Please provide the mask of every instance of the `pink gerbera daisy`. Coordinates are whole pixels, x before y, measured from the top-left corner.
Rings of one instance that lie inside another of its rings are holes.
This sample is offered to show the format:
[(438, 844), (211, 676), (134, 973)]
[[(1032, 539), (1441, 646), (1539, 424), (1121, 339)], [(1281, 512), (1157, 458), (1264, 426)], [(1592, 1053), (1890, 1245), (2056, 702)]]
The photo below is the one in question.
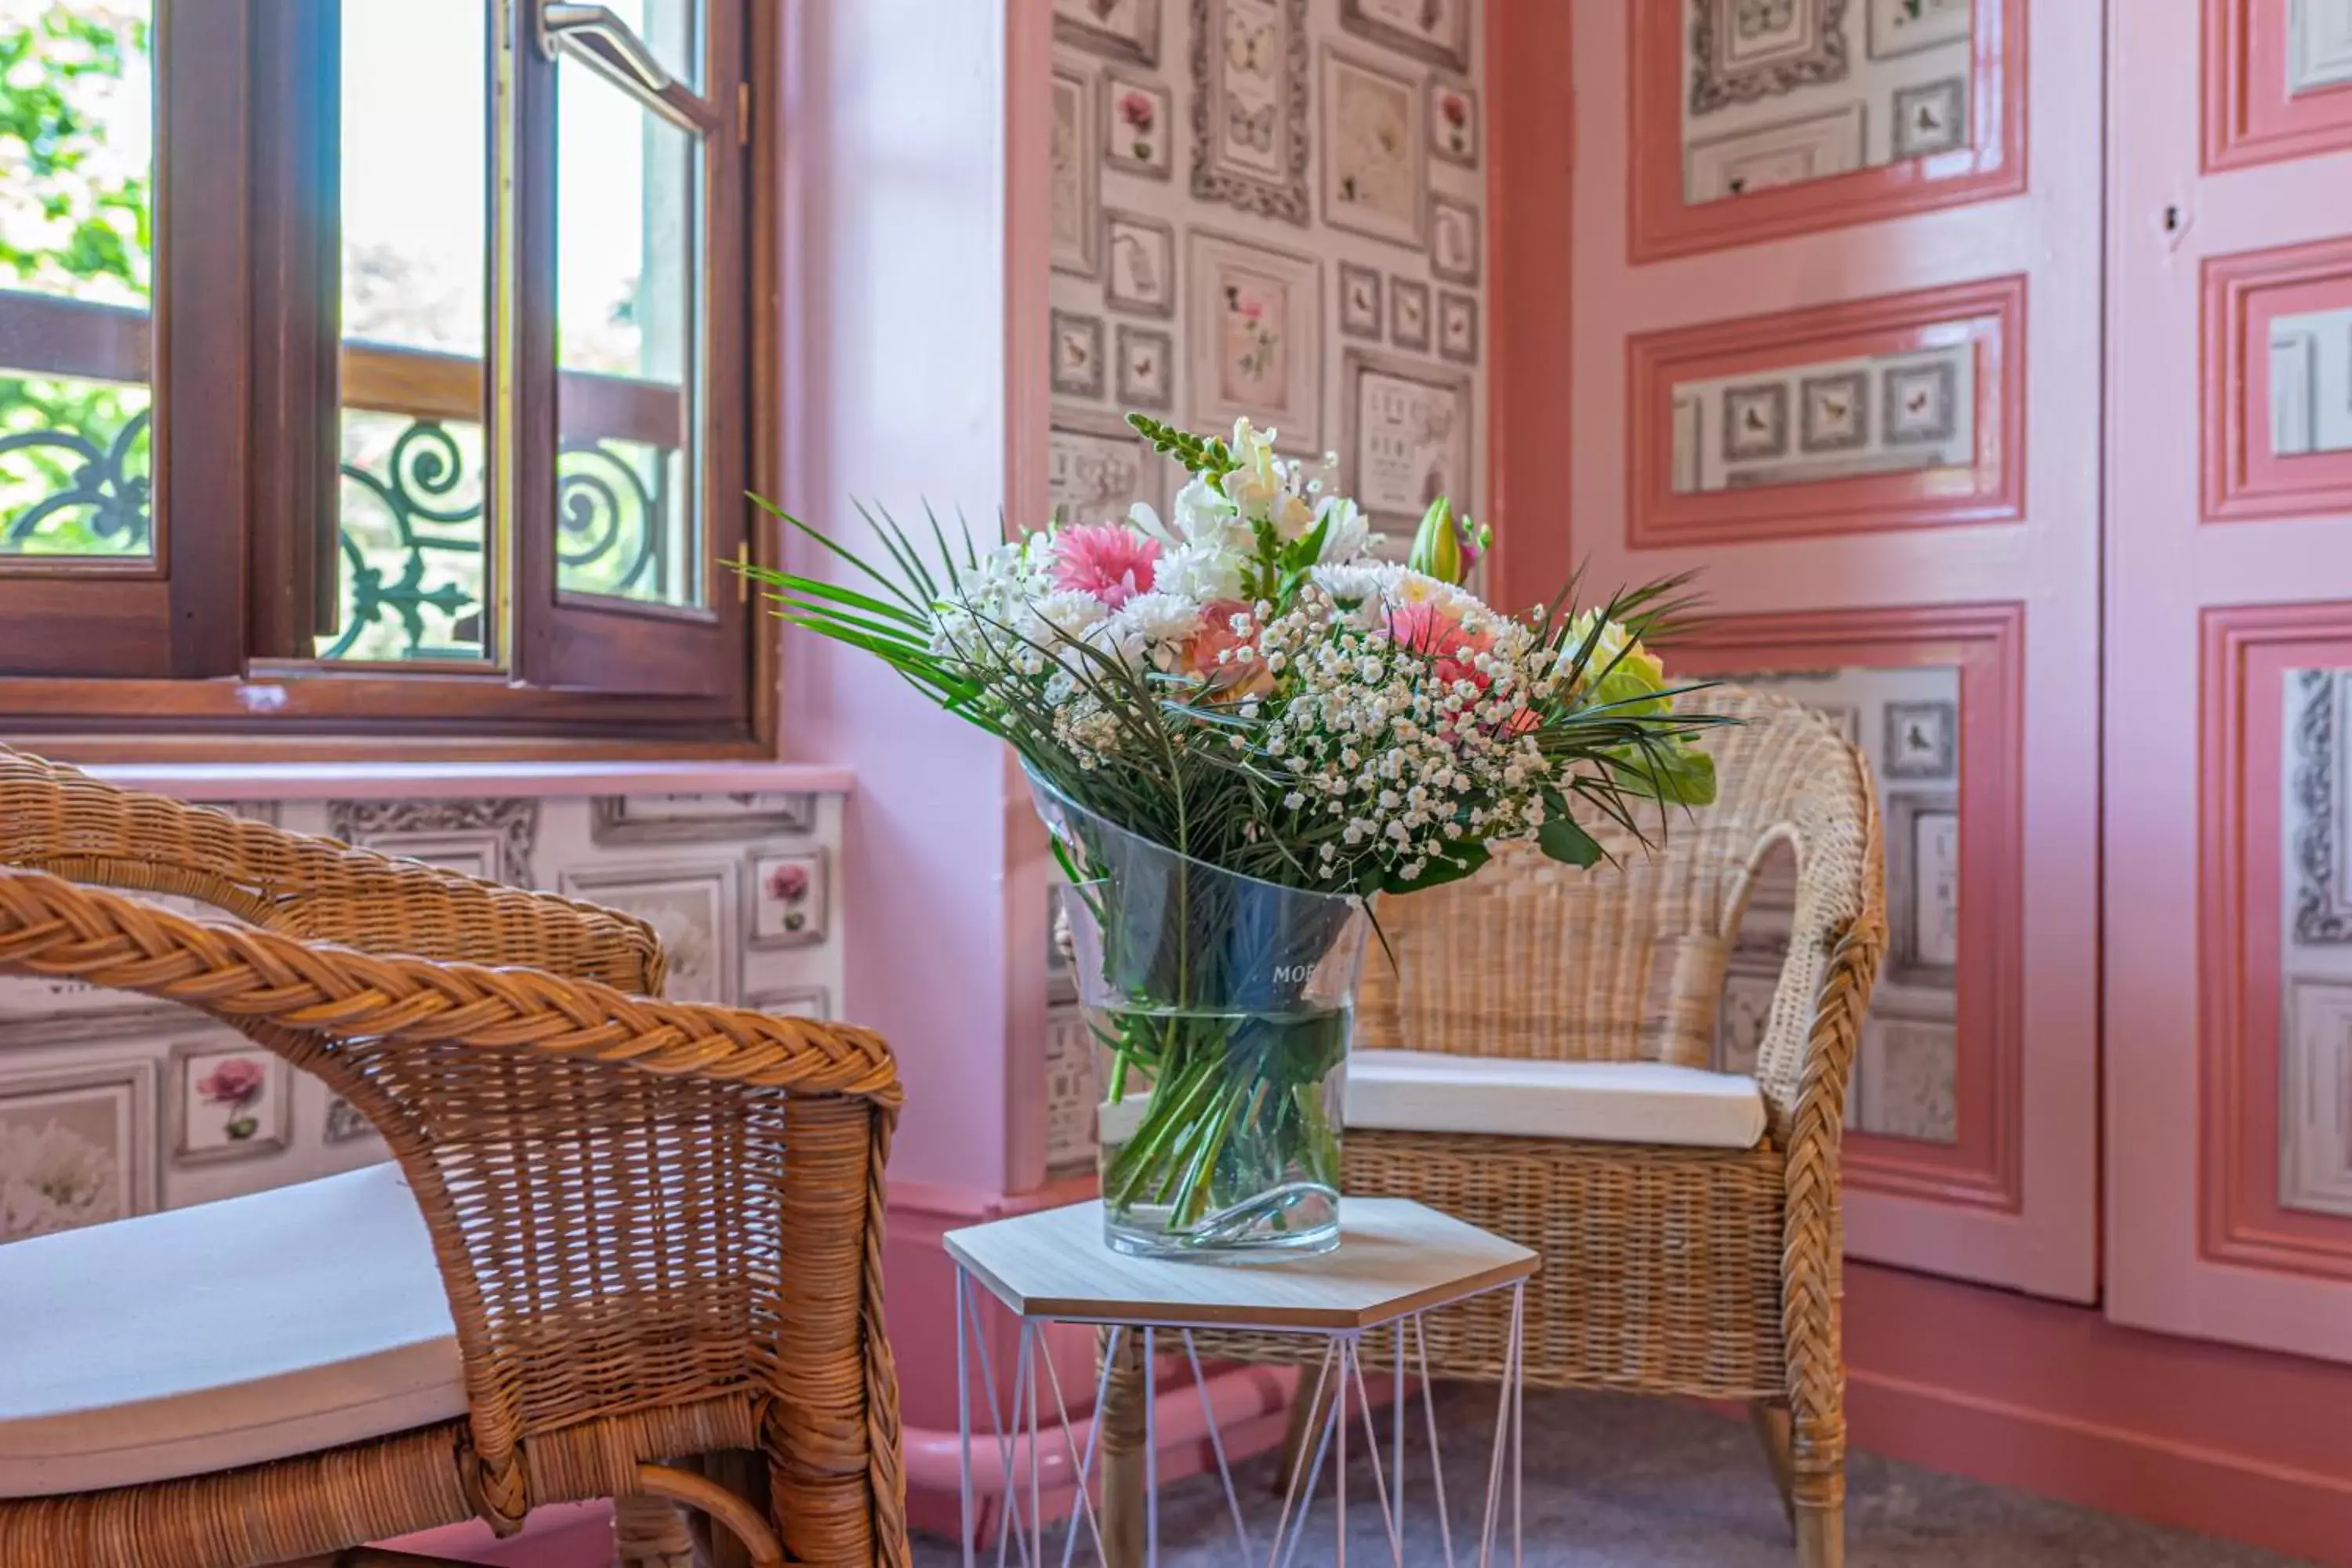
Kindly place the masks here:
[(1088, 593), (1114, 611), (1132, 598), (1153, 588), (1161, 547), (1158, 540), (1114, 524), (1095, 524), (1064, 529), (1055, 536), (1052, 578), (1056, 588)]

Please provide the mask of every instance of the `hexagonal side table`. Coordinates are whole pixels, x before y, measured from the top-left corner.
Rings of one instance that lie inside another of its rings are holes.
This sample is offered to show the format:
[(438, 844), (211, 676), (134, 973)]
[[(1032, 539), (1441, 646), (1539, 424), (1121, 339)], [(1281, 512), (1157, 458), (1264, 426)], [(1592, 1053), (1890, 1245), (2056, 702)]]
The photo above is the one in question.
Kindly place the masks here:
[[(1404, 1560), (1405, 1373), (1416, 1345), (1432, 1493), (1448, 1568), (1455, 1562), (1421, 1320), (1425, 1313), (1496, 1290), (1512, 1292), (1512, 1309), (1475, 1562), (1493, 1562), (1507, 1488), (1511, 1562), (1518, 1563), (1525, 1284), (1538, 1266), (1534, 1252), (1407, 1199), (1345, 1198), (1341, 1209), (1342, 1244), (1334, 1251), (1298, 1258), (1266, 1256), (1224, 1264), (1130, 1258), (1105, 1246), (1100, 1203), (1080, 1204), (948, 1233), (944, 1244), (956, 1267), (964, 1563), (975, 1565), (972, 1380), (974, 1351), (1005, 1492), (992, 1557), (1048, 1568), (1041, 1483), (1046, 1437), (1058, 1428), (1065, 1452), (1050, 1463), (1076, 1489), (1058, 1562), (1072, 1564), (1083, 1523), (1099, 1563), (1117, 1568), (1090, 1497), (1102, 1422), (1092, 1422), (1081, 1454), (1058, 1376), (1039, 1347), (1044, 1326), (1059, 1321), (1108, 1327), (1094, 1409), (1100, 1413), (1125, 1342), (1137, 1337), (1147, 1369), (1172, 1334), (1190, 1364), (1243, 1563), (1258, 1563), (1202, 1376), (1193, 1331), (1242, 1329), (1321, 1338), (1326, 1344), (1312, 1379), (1316, 1410), (1333, 1390), (1310, 1462), (1293, 1471), (1265, 1563), (1287, 1564), (1305, 1533), (1307, 1506), (1334, 1450), (1338, 1562), (1346, 1563), (1346, 1471), (1350, 1418), (1360, 1417), (1391, 1556), (1400, 1568)], [(1384, 1329), (1394, 1333), (1391, 1457), (1382, 1466), (1360, 1351), (1364, 1336)], [(977, 1285), (1021, 1319), (1010, 1412), (1002, 1405), (981, 1328)], [(1156, 1379), (1143, 1377), (1143, 1563), (1158, 1564)], [(1026, 1430), (1028, 1465), (1017, 1471), (1017, 1440)], [(1057, 1405), (1051, 1422), (1041, 1415), (1043, 1392)]]

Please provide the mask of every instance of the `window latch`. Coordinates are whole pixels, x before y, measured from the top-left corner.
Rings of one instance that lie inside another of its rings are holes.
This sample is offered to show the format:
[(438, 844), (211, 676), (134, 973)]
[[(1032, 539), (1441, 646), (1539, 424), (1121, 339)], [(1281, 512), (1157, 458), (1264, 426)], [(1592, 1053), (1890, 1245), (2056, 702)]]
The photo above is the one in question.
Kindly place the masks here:
[(561, 52), (572, 52), (587, 63), (608, 70), (617, 67), (649, 92), (661, 93), (673, 83), (671, 76), (635, 33), (610, 6), (542, 0), (537, 10), (538, 44), (544, 57), (551, 60)]

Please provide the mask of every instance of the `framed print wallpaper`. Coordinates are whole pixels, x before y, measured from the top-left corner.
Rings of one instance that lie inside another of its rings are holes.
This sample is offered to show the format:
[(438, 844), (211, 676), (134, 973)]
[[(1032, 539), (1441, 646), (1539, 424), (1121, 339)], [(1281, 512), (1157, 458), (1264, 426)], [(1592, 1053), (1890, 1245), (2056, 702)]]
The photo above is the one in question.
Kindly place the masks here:
[(1120, 322), (1115, 331), (1116, 403), (1123, 409), (1163, 413), (1172, 409), (1175, 351), (1173, 334), (1167, 330)]
[(1280, 431), (1286, 449), (1309, 452), (1320, 449), (1321, 268), (1316, 258), (1196, 228), (1191, 236), (1186, 265), (1189, 271), (1191, 418), (1201, 430), (1223, 429), (1242, 416)]
[(1193, 153), (1190, 187), (1196, 197), (1302, 226), (1309, 222), (1306, 0), (1192, 0)]
[(811, 832), (815, 827), (816, 797), (811, 795), (782, 792), (718, 794), (671, 794), (593, 797), (589, 829), (594, 844), (618, 846), (730, 840)]
[(2006, 195), (2023, 190), (2024, 0), (1661, 0), (1633, 7), (1631, 258), (1635, 263)]
[(744, 926), (746, 946), (752, 948), (782, 948), (813, 945), (825, 940), (830, 890), (826, 856), (822, 847), (752, 856), (745, 880), (747, 901)]
[(1160, 52), (1160, 0), (1053, 0), (1055, 39), (1076, 47), (1148, 67), (1157, 65)]
[(1381, 531), (1410, 534), (1431, 501), (1444, 494), (1469, 506), (1472, 439), (1470, 379), (1465, 372), (1390, 354), (1349, 348), (1344, 357), (1345, 436), (1341, 450), (1345, 485)]
[(1109, 168), (1155, 180), (1170, 180), (1172, 173), (1171, 93), (1164, 83), (1131, 79), (1115, 70), (1107, 72), (1102, 85), (1105, 162)]
[(158, 1205), (156, 1064), (151, 1060), (123, 1058), (0, 1075), (0, 1244), (152, 1212)]
[(1105, 211), (1105, 252), (1104, 301), (1112, 310), (1160, 317), (1173, 316), (1177, 308), (1176, 241), (1172, 224), (1128, 211)]
[(1157, 454), (1118, 416), (1100, 411), (1057, 409), (1053, 412), (1048, 453), (1048, 498), (1051, 513), (1071, 522), (1084, 524), (1124, 521), (1135, 502), (1147, 502), (1165, 515), (1168, 500), (1163, 491), (1175, 468)]
[(1411, 58), (1456, 72), (1465, 71), (1470, 65), (1475, 0), (1339, 0), (1341, 26), (1348, 31), (1383, 45)]
[(1101, 400), (1106, 391), (1104, 321), (1100, 317), (1056, 308), (1049, 315), (1051, 387), (1055, 395), (1092, 400)]
[(1426, 188), (1423, 91), (1413, 78), (1327, 46), (1323, 52), (1319, 88), (1322, 99), (1322, 214), (1326, 223), (1403, 246), (1417, 247), (1422, 241)]
[(731, 1005), (736, 995), (739, 958), (739, 868), (733, 863), (681, 864), (666, 861), (639, 867), (611, 866), (565, 871), (560, 887), (562, 893), (638, 917), (651, 926), (668, 957), (667, 996), (682, 1000)]
[(188, 1164), (242, 1159), (282, 1151), (289, 1144), (292, 1069), (273, 1053), (238, 1035), (227, 1035), (205, 1041), (174, 1045), (170, 1055), (175, 1162)]
[(1096, 79), (1091, 73), (1057, 67), (1052, 77), (1050, 202), (1051, 260), (1055, 269), (1092, 277), (1097, 267), (1098, 129), (1094, 108)]

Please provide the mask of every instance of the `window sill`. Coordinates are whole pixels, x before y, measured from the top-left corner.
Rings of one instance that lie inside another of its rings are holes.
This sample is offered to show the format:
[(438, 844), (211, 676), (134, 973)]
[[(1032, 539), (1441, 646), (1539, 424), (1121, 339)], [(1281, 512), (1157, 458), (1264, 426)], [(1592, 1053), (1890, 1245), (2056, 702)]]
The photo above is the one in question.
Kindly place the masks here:
[(119, 763), (89, 765), (86, 771), (110, 783), (186, 799), (208, 801), (280, 800), (331, 797), (375, 799), (509, 796), (555, 797), (611, 795), (809, 793), (846, 795), (855, 789), (855, 773), (846, 766), (766, 762), (468, 762), (412, 763)]

